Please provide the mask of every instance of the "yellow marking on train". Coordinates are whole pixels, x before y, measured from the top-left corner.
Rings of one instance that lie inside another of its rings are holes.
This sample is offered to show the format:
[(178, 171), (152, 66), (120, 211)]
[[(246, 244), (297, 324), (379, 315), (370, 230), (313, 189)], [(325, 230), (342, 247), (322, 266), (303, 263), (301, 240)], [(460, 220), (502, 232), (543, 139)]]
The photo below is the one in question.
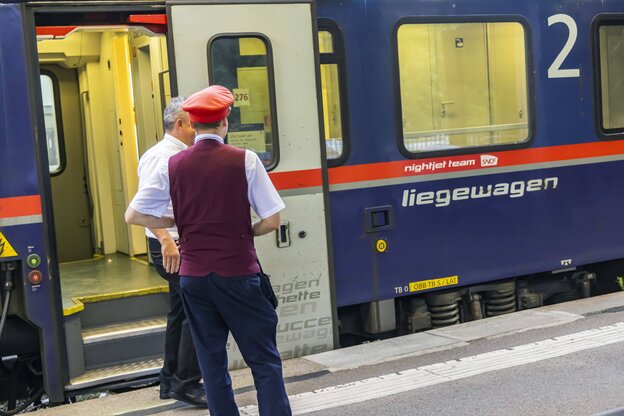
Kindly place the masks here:
[(409, 283), (409, 292), (415, 292), (443, 287), (457, 285), (458, 283), (458, 276), (450, 276), (441, 278)]
[(142, 289), (130, 290), (126, 291), (102, 294), (77, 297), (71, 299), (74, 305), (64, 308), (63, 313), (64, 316), (69, 316), (84, 310), (84, 303), (94, 303), (109, 300), (120, 299), (159, 293), (169, 293), (169, 288), (167, 284), (163, 286), (159, 286)]
[(149, 262), (140, 258), (134, 257), (135, 256), (128, 258), (132, 261), (135, 261), (146, 266), (149, 266)]
[(68, 264), (72, 264), (86, 262), (90, 262), (100, 260), (104, 258), (105, 257), (104, 255), (95, 253), (95, 254), (92, 255), (92, 258), (78, 260), (62, 262), (61, 264), (65, 265)]
[(63, 315), (65, 316), (69, 316), (75, 314), (84, 310), (84, 304), (77, 298), (71, 298), (72, 302), (74, 302), (74, 305), (67, 307), (63, 309)]
[(386, 251), (387, 249), (387, 243), (385, 240), (381, 239), (376, 242), (376, 248), (379, 253), (382, 253)]
[(14, 257), (19, 255), (11, 245), (4, 235), (0, 232), (0, 258), (3, 257)]

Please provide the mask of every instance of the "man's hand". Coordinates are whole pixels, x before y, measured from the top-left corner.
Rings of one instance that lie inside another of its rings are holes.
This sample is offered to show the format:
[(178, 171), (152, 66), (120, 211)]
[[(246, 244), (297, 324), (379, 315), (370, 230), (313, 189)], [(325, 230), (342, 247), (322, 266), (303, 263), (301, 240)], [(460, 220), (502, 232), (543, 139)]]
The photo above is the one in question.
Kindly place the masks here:
[(159, 241), (161, 245), (162, 263), (163, 267), (168, 274), (177, 273), (179, 270), (181, 258), (178, 246), (175, 240), (171, 236), (167, 229), (163, 228), (151, 228), (149, 229)]
[(179, 272), (180, 262), (180, 253), (178, 247), (176, 243), (172, 238), (168, 238), (161, 242), (161, 250), (163, 261), (163, 267), (165, 268), (166, 272), (171, 274)]

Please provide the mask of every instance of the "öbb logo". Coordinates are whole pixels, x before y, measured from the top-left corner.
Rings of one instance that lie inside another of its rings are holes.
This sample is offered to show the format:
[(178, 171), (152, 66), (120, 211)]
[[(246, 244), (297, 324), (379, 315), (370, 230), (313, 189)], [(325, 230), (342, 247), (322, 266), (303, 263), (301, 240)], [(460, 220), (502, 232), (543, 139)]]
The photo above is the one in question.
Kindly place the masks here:
[(482, 167), (486, 167), (497, 166), (498, 164), (498, 157), (491, 155), (481, 155), (480, 158)]

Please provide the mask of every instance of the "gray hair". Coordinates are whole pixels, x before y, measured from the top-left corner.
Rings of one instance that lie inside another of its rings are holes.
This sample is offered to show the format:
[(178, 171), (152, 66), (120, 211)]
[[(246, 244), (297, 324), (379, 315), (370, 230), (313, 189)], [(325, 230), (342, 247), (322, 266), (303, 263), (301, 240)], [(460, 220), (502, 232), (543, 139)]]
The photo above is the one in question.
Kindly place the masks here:
[(174, 127), (176, 120), (186, 113), (182, 108), (182, 105), (186, 98), (187, 97), (175, 97), (171, 99), (169, 104), (165, 109), (163, 113), (163, 122), (165, 131), (170, 131)]

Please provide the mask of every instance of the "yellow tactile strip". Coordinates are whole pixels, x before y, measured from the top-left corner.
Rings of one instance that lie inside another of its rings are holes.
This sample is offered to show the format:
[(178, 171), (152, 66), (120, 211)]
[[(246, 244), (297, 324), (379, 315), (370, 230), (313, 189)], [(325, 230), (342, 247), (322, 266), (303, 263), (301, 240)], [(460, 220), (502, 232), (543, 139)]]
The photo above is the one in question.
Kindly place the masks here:
[(64, 308), (63, 313), (64, 316), (68, 316), (75, 314), (84, 310), (84, 303), (92, 303), (110, 300), (141, 296), (159, 293), (167, 293), (169, 289), (168, 285), (154, 287), (110, 293), (71, 298), (74, 305)]

